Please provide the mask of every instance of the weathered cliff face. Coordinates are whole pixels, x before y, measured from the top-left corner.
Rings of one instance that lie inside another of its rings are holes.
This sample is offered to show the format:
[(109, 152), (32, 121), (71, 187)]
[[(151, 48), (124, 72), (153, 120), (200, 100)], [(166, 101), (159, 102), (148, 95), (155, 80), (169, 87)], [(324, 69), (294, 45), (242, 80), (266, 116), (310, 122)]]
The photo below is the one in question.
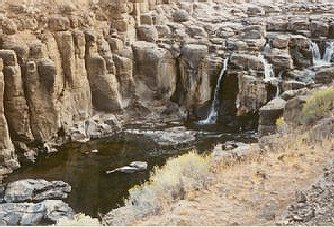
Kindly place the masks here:
[[(153, 1), (145, 0), (141, 2), (119, 0), (115, 1), (83, 2), (76, 2), (51, 5), (37, 2), (24, 4), (9, 2), (1, 5), (6, 13), (1, 16), (0, 56), (2, 60), (0, 96), (1, 165), (7, 169), (17, 168), (16, 155), (32, 159), (42, 150), (50, 150), (49, 144), (75, 140), (81, 141), (108, 135), (114, 132), (119, 125), (118, 121), (125, 123), (141, 120), (189, 120), (196, 121), (206, 119), (214, 110), (218, 124), (236, 127), (252, 127), (260, 115), (260, 131), (266, 133), (275, 130), (270, 121), (282, 113), (283, 104), (266, 104), (281, 93), (304, 88), (316, 83), (328, 84), (333, 80), (332, 56), (329, 39), (333, 38), (334, 4), (257, 4), (222, 4), (223, 1)], [(318, 45), (320, 60), (314, 53)], [(325, 13), (326, 17), (319, 16), (319, 12)], [(223, 62), (227, 62), (226, 69)]]
[[(14, 151), (14, 146), (10, 138), (7, 120), (6, 120), (4, 108), (4, 95), (5, 85), (4, 76), (2, 72), (0, 72), (0, 127), (0, 142), (1, 156), (0, 154), (1, 160), (1, 173), (2, 175), (11, 172), (11, 170), (18, 168), (20, 166), (18, 162), (17, 163), (17, 158)], [(4, 68), (2, 59), (0, 62), (0, 69)]]

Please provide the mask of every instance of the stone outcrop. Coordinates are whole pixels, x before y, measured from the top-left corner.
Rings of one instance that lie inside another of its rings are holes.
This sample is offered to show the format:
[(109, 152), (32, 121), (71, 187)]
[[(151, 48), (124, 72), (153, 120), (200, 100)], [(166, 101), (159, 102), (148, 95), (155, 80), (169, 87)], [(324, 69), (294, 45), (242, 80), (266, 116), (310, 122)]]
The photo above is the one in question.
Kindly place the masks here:
[[(289, 4), (276, 3), (233, 4), (233, 10), (227, 1), (147, 1), (122, 0), (110, 1), (54, 1), (51, 9), (49, 1), (22, 4), (8, 0), (6, 4), (1, 4), (5, 13), (1, 20), (0, 54), (3, 64), (1, 68), (0, 109), (1, 133), (0, 150), (2, 171), (5, 173), (18, 167), (17, 157), (34, 160), (36, 155), (45, 148), (68, 141), (83, 141), (110, 135), (121, 128), (118, 122), (128, 123), (144, 119), (148, 121), (188, 120), (197, 121), (207, 117), (213, 107), (219, 123), (237, 130), (248, 121), (257, 123), (257, 116), (262, 114), (261, 108), (282, 92), (287, 100), (297, 95), (294, 91), (320, 84), (330, 84), (333, 79), (331, 43), (329, 39), (333, 38), (333, 4), (320, 4), (316, 6), (307, 3)], [(271, 121), (275, 118), (270, 116), (268, 122), (260, 118), (260, 128), (273, 129)], [(325, 13), (327, 17), (320, 17), (318, 13)], [(228, 59), (226, 67), (222, 64)]]
[(58, 199), (62, 200), (67, 198), (68, 194), (71, 190), (71, 186), (64, 182), (60, 181), (56, 181), (50, 182), (43, 180), (38, 180), (29, 179), (17, 181), (7, 184), (3, 199), (7, 203), (31, 202), (39, 202), (44, 200), (53, 199)]
[[(14, 151), (14, 146), (10, 138), (7, 121), (5, 116), (4, 109), (4, 99), (3, 101), (5, 84), (4, 80), (4, 76), (2, 72), (0, 72), (0, 127), (0, 142), (0, 147), (1, 151), (0, 155), (1, 159), (1, 167), (2, 174), (6, 174), (10, 172), (12, 171), (10, 170), (20, 167), (19, 163), (18, 162), (17, 157)], [(0, 64), (0, 69), (3, 69), (3, 62), (1, 59)]]
[(50, 182), (41, 179), (37, 180), (33, 179), (28, 179), (12, 182), (7, 184), (4, 191), (1, 192), (0, 215), (0, 221), (1, 225), (36, 225), (55, 224), (59, 220), (63, 218), (70, 218), (74, 215), (74, 211), (70, 208), (68, 204), (62, 201), (62, 200), (67, 198), (68, 194), (71, 190), (71, 186), (65, 182), (59, 181), (54, 181)]
[(276, 120), (283, 115), (284, 110), (286, 103), (286, 101), (282, 100), (284, 99), (276, 98), (261, 108), (260, 107), (259, 114), (259, 132), (260, 136), (262, 136), (275, 133), (276, 131)]

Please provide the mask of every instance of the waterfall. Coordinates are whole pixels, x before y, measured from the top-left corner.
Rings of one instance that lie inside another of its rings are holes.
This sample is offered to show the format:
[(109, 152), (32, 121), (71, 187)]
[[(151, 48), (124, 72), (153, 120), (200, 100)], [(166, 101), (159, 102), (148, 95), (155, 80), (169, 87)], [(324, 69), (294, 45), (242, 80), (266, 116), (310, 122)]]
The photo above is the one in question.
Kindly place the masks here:
[[(262, 62), (263, 62), (264, 66), (264, 72), (265, 76), (264, 81), (267, 82), (271, 83), (272, 85), (276, 87), (276, 91), (275, 98), (279, 97), (280, 92), (279, 83), (279, 78), (278, 80), (275, 76), (275, 73), (273, 68), (273, 64), (271, 64), (268, 62), (263, 54), (260, 54), (259, 57)], [(281, 80), (283, 72), (280, 72), (278, 76)]]
[(280, 89), (279, 85), (280, 81), (282, 81), (283, 80), (282, 75), (283, 75), (283, 71), (280, 71), (278, 75), (278, 79), (276, 83), (275, 82), (276, 90), (275, 98), (278, 98), (280, 94)]
[(269, 63), (268, 62), (265, 58), (265, 56), (261, 54), (260, 53), (259, 57), (262, 62), (263, 62), (264, 66), (265, 79), (263, 79), (267, 82), (271, 80), (271, 78), (275, 77), (275, 74), (273, 69), (273, 65)]
[(327, 66), (331, 64), (331, 59), (334, 52), (334, 42), (332, 41), (326, 43), (326, 49), (324, 54), (321, 58), (321, 55), (319, 47), (317, 43), (313, 42), (312, 41), (310, 45), (310, 49), (312, 52), (312, 57), (314, 66)]
[(197, 123), (205, 125), (206, 124), (215, 124), (218, 118), (219, 99), (219, 93), (222, 80), (226, 71), (228, 67), (228, 58), (227, 58), (223, 60), (223, 67), (221, 71), (214, 91), (214, 95), (212, 103), (210, 109), (210, 111), (206, 119), (200, 121)]
[(326, 46), (326, 50), (324, 54), (323, 59), (325, 62), (329, 62), (330, 64), (332, 57), (332, 56), (334, 52), (334, 43), (332, 40), (331, 42), (327, 42)]
[(278, 98), (280, 93), (279, 83), (277, 83), (276, 86), (276, 91), (275, 98)]
[(319, 61), (320, 63), (321, 59), (321, 56), (319, 47), (317, 43), (311, 42), (310, 47), (310, 48), (312, 52), (313, 61), (314, 65), (317, 65)]

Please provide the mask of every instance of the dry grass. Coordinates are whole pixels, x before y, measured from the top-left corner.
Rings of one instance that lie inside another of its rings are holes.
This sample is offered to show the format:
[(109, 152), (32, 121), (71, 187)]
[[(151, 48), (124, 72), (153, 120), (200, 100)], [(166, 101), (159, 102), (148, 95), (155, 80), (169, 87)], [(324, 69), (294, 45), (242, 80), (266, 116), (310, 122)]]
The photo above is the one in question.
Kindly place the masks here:
[(302, 111), (303, 115), (302, 119), (302, 123), (309, 124), (325, 116), (326, 114), (330, 113), (333, 107), (334, 97), (334, 91), (333, 87), (328, 89), (320, 90), (315, 92), (307, 99)]
[(229, 161), (214, 162), (216, 165), (215, 182), (207, 189), (199, 191), (194, 199), (180, 201), (171, 205), (170, 209), (158, 216), (151, 216), (144, 220), (138, 220), (133, 224), (140, 225), (232, 225), (236, 224), (243, 225), (274, 225), (280, 221), (282, 213), (290, 203), (294, 201), (295, 197), (295, 191), (301, 189), (309, 187), (313, 183), (322, 175), (322, 170), (334, 156), (334, 152), (332, 148), (333, 139), (324, 139), (322, 143), (312, 144), (307, 143), (308, 133), (301, 129), (293, 134), (277, 135), (265, 138), (259, 143), (259, 147), (255, 145), (250, 148), (246, 155), (228, 157)]
[(199, 190), (205, 188), (208, 183), (208, 179), (210, 168), (210, 156), (203, 156), (199, 155), (194, 152), (190, 152), (190, 153), (174, 158), (167, 160), (166, 165), (155, 169), (148, 182), (130, 189), (130, 194), (129, 199), (125, 201), (126, 206), (129, 206), (137, 210), (140, 210), (143, 214), (160, 213), (164, 208), (169, 206), (174, 201), (185, 199), (188, 193), (194, 190)]
[(63, 218), (58, 221), (57, 225), (62, 226), (101, 226), (101, 225), (98, 220), (98, 219), (90, 217), (90, 216), (81, 213), (77, 213), (79, 214), (74, 215), (73, 219)]

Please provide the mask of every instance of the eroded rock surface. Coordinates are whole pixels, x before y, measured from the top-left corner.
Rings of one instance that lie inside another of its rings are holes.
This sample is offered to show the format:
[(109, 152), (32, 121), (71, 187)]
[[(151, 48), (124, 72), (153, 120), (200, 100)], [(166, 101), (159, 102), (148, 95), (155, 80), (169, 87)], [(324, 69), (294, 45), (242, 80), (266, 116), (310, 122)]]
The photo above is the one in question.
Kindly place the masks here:
[[(53, 151), (52, 145), (72, 141), (85, 141), (110, 135), (122, 129), (122, 124), (140, 120), (161, 122), (172, 121), (197, 121), (205, 119), (213, 110), (218, 117), (214, 123), (235, 129), (255, 129), (260, 114), (260, 132), (271, 133), (275, 131), (274, 121), (281, 116), (283, 106), (264, 123), (262, 107), (283, 93), (285, 101), (294, 97), (298, 90), (311, 88), (316, 84), (328, 85), (333, 79), (333, 33), (334, 3), (285, 3), (264, 1), (250, 4), (243, 1), (169, 1), (136, 1), (132, 0), (100, 1), (77, 0), (70, 3), (62, 1), (52, 4), (48, 1), (30, 3), (8, 0), (0, 4), (4, 13), (1, 17), (0, 57), (2, 61), (0, 77), (0, 135), (1, 175), (8, 173), (19, 166), (19, 162), (28, 159), (32, 161), (44, 150)], [(192, 135), (180, 131), (171, 137), (162, 131), (156, 139), (177, 144), (179, 140), (192, 141)], [(223, 64), (227, 58), (228, 66)]]
[(74, 211), (72, 209), (66, 202), (62, 201), (67, 198), (68, 194), (71, 190), (71, 186), (65, 182), (59, 181), (54, 181), (50, 182), (45, 180), (26, 179), (8, 183), (1, 194), (2, 196), (0, 206), (0, 221), (1, 225), (31, 225), (54, 224), (61, 218), (70, 218), (74, 215)]

